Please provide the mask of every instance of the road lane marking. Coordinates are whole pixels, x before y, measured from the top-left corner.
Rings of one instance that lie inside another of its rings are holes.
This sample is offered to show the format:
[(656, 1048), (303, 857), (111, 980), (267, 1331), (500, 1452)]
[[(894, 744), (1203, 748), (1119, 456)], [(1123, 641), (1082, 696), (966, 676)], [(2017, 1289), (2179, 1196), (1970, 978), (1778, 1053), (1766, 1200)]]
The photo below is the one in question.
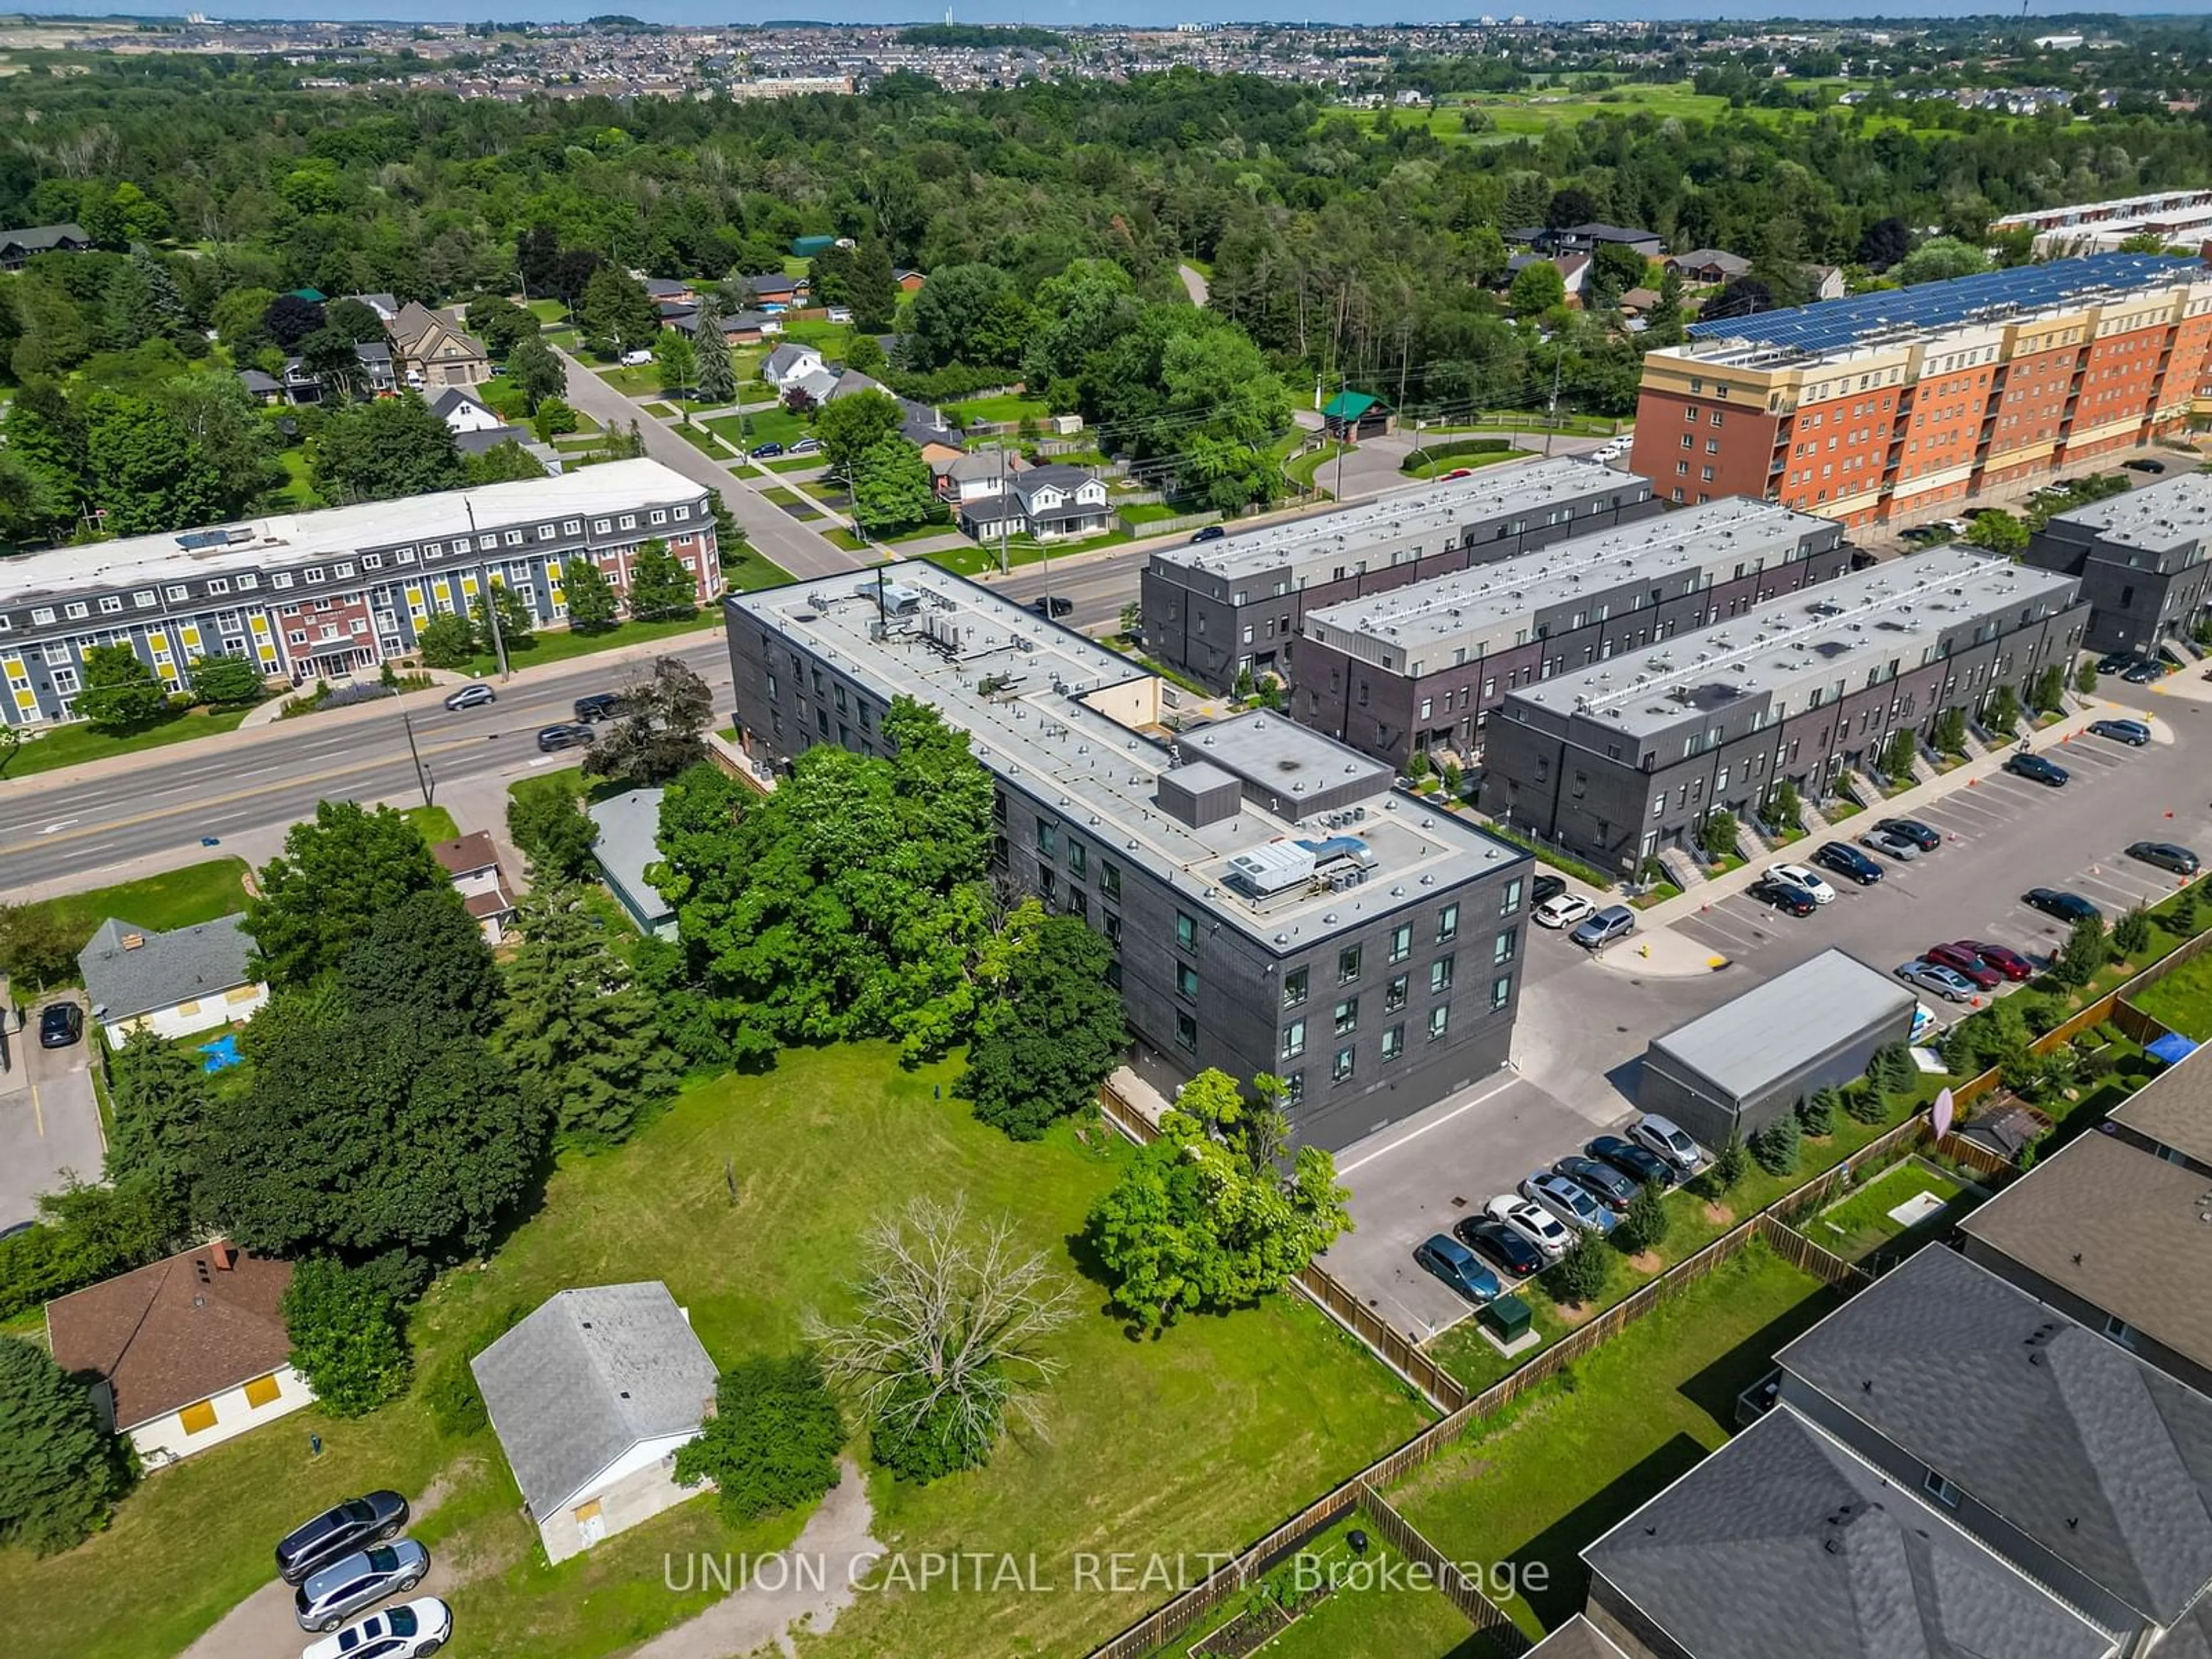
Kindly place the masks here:
[(41, 1139), (45, 1138), (42, 1107), (38, 1083), (33, 1081), (29, 1084), (29, 1093), (34, 1113), (34, 1118), (37, 1132)]
[(67, 818), (47, 824), (38, 832), (41, 836), (52, 835), (79, 821), (74, 818)]

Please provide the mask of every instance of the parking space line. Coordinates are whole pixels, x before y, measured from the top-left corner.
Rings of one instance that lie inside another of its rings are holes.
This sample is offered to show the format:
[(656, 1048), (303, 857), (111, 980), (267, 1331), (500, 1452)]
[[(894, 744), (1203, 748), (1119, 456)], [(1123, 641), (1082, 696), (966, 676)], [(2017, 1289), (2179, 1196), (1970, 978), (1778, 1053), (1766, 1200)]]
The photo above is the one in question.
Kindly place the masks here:
[(1520, 1080), (1517, 1072), (1504, 1076), (1494, 1085), (1449, 1111), (1419, 1127), (1402, 1137), (1347, 1164), (1338, 1164), (1335, 1174), (1341, 1177), (1372, 1161), (1410, 1143), (1438, 1127), (1451, 1121)]

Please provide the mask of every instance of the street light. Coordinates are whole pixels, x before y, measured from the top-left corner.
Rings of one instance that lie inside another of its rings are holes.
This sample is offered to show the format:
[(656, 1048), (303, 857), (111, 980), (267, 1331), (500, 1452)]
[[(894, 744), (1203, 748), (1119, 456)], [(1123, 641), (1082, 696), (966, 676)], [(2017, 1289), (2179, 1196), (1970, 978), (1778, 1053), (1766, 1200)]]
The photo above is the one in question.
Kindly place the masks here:
[(403, 721), (412, 760), (426, 807), (433, 804), (434, 790), (434, 776), (421, 757), (411, 721), (411, 712), (403, 710)]

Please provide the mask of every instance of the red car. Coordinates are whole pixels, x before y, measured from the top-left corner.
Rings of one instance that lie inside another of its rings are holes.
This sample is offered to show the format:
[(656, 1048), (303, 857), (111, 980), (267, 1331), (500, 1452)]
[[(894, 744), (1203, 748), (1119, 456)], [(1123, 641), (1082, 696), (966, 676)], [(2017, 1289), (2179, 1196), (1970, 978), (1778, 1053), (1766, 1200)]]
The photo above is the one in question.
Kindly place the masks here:
[(1995, 990), (2002, 981), (2003, 975), (1984, 962), (1977, 951), (1960, 945), (1951, 944), (1933, 946), (1924, 952), (1924, 959), (1951, 969), (1972, 982), (1978, 989), (1986, 992)]
[(1979, 958), (1982, 963), (2010, 981), (2023, 982), (2033, 977), (2037, 970), (2033, 963), (2026, 957), (2004, 946), (1983, 942), (1960, 941), (1948, 948), (1971, 953)]

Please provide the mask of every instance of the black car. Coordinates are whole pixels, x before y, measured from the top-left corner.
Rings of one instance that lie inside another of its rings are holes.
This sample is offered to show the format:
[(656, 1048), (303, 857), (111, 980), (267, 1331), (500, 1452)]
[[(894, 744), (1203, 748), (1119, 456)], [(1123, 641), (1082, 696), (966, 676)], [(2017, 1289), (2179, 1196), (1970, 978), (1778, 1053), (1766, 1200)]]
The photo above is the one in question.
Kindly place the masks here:
[(2152, 734), (2149, 727), (2142, 722), (2125, 719), (2100, 719), (2090, 723), (2087, 729), (2092, 734), (2132, 746), (2142, 747), (2149, 744)]
[(2123, 672), (2121, 677), (2124, 683), (2133, 684), (2148, 684), (2162, 678), (2168, 672), (2164, 665), (2152, 659), (2140, 659)]
[(1888, 817), (1879, 820), (1875, 827), (1902, 836), (1911, 842), (1923, 852), (1936, 851), (1942, 845), (1942, 836), (1939, 831), (1920, 821), (1908, 818)]
[(550, 753), (574, 746), (592, 744), (596, 736), (589, 725), (579, 723), (555, 724), (541, 729), (537, 735), (537, 743), (541, 752)]
[(1607, 1164), (1644, 1185), (1657, 1184), (1663, 1187), (1672, 1184), (1674, 1174), (1670, 1167), (1656, 1154), (1620, 1136), (1602, 1135), (1589, 1141), (1584, 1150), (1589, 1157)]
[(1201, 527), (1189, 537), (1188, 542), (1191, 545), (1224, 538), (1227, 533), (1224, 528), (1218, 524)]
[(1074, 608), (1073, 601), (1057, 596), (1046, 596), (1031, 602), (1030, 608), (1039, 615), (1055, 619), (1070, 615)]
[(1562, 878), (1548, 874), (1537, 874), (1531, 880), (1529, 903), (1532, 911), (1567, 890), (1566, 883)]
[(1522, 1279), (1541, 1271), (1546, 1264), (1542, 1254), (1533, 1243), (1500, 1222), (1486, 1217), (1462, 1220), (1453, 1227), (1453, 1237), (1498, 1273)]
[(2200, 869), (2200, 860), (2191, 850), (2178, 844), (2139, 840), (2126, 849), (2127, 855), (2137, 860), (2178, 874), (2193, 876)]
[(1812, 854), (1811, 862), (1832, 872), (1846, 877), (1862, 885), (1874, 884), (1882, 879), (1883, 871), (1876, 862), (1858, 849), (1841, 842), (1830, 842), (1825, 843)]
[(2166, 470), (2165, 463), (2147, 458), (2137, 458), (2120, 463), (2127, 470), (2148, 474), (2160, 474)]
[(750, 453), (750, 458), (757, 460), (768, 459), (781, 457), (785, 453), (785, 447), (781, 443), (770, 441), (754, 447)]
[(56, 1002), (46, 1006), (41, 1012), (40, 1020), (40, 1040), (41, 1047), (50, 1048), (68, 1047), (76, 1042), (82, 1036), (83, 1023), (83, 1010), (75, 1002)]
[(574, 700), (573, 712), (577, 721), (588, 723), (617, 718), (620, 711), (620, 700), (617, 695), (611, 693), (589, 695)]
[(1763, 878), (1748, 889), (1748, 895), (1754, 900), (1797, 917), (1810, 916), (1817, 908), (1815, 901), (1801, 889), (1792, 884), (1770, 878)]
[(320, 1568), (356, 1552), (372, 1541), (395, 1537), (410, 1517), (408, 1501), (395, 1491), (380, 1490), (341, 1504), (296, 1528), (276, 1547), (275, 1558), (279, 1577), (288, 1585), (298, 1586)]
[(2102, 919), (2103, 912), (2096, 904), (2081, 896), (2063, 890), (2036, 888), (2023, 895), (2023, 902), (2032, 908), (2069, 924), (2090, 918)]
[(2015, 752), (2004, 762), (2004, 770), (2025, 779), (2054, 787), (2062, 787), (2069, 781), (2069, 773), (2042, 756), (2031, 753)]
[(1554, 1162), (1553, 1171), (1589, 1191), (1601, 1206), (1617, 1213), (1625, 1212), (1637, 1192), (1638, 1183), (1603, 1161), (1584, 1156), (1565, 1158)]

